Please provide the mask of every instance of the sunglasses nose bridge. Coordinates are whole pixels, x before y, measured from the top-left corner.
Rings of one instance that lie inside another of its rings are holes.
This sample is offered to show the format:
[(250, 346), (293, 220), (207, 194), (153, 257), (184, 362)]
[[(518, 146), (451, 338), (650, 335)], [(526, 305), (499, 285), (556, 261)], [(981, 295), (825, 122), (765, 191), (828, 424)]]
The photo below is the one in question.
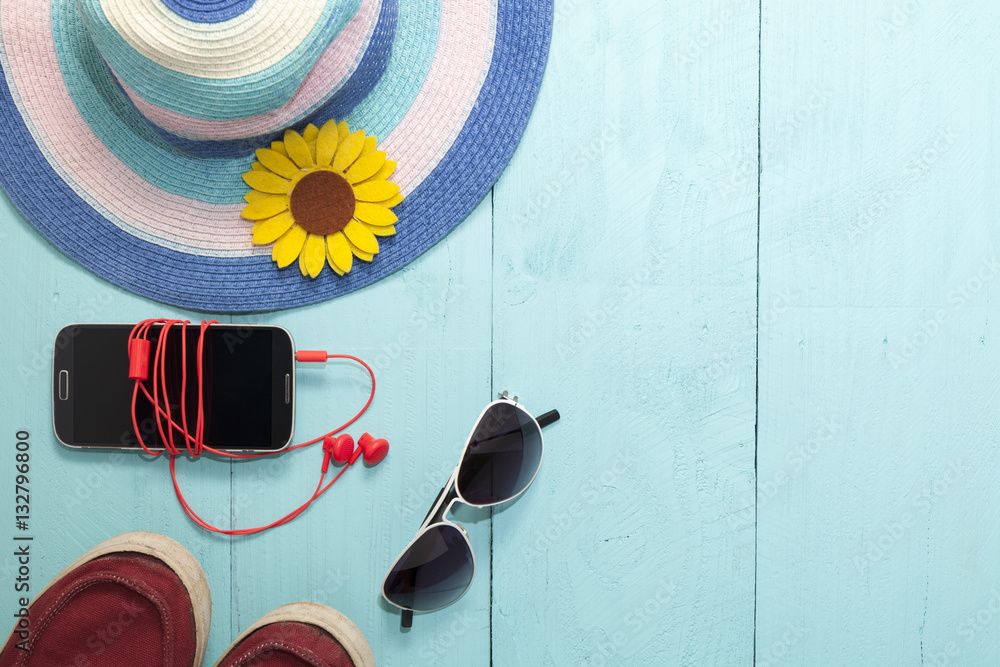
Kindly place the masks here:
[(465, 529), (459, 524), (451, 520), (444, 518), (449, 515), (456, 504), (465, 504), (456, 491), (454, 495), (446, 505), (442, 514), (442, 521), (443, 521), (455, 526), (465, 533)]
[(458, 495), (455, 481), (457, 473), (457, 468), (450, 478), (448, 483), (442, 489), (422, 522), (421, 528), (425, 528), (432, 525), (443, 522), (456, 501), (461, 501)]

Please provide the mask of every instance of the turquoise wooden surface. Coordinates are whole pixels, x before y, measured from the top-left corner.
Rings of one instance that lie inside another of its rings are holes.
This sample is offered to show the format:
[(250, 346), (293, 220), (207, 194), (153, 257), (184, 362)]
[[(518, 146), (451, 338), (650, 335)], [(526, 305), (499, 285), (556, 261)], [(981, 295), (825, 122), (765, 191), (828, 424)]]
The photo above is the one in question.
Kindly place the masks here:
[(757, 664), (815, 664), (835, 659), (842, 664), (992, 665), (1000, 660), (998, 577), (997, 404), (998, 355), (994, 331), (997, 311), (998, 236), (997, 45), (1000, 5), (994, 2), (876, 2), (798, 3), (788, 0), (764, 0), (762, 64), (762, 143), (757, 574)]
[[(70, 451), (56, 444), (50, 430), (50, 341), (61, 326), (75, 321), (131, 321), (158, 314), (198, 318), (113, 289), (60, 256), (0, 198), (0, 292), (3, 314), (0, 496), (8, 501), (0, 539), (11, 539), (13, 435), (20, 428), (32, 432), (33, 582), (39, 587), (84, 549), (126, 529), (156, 530), (179, 540), (197, 555), (209, 576), (215, 609), (208, 658), (214, 661), (237, 634), (269, 609), (299, 598), (331, 604), (360, 624), (382, 665), (918, 665), (994, 665), (1000, 655), (995, 421), (998, 355), (989, 326), (998, 258), (997, 34), (1000, 6), (986, 0), (683, 2), (558, 0), (550, 67), (524, 141), (491, 196), (448, 238), (403, 271), (361, 292), (318, 306), (248, 318), (288, 326), (299, 346), (357, 353), (375, 364), (380, 386), (376, 403), (357, 428), (390, 438), (393, 453), (379, 468), (353, 470), (301, 519), (265, 535), (231, 540), (204, 533), (185, 518), (173, 496), (165, 464), (123, 454)], [(377, 594), (385, 569), (419, 524), (483, 404), (506, 388), (536, 412), (558, 407), (564, 419), (547, 431), (544, 466), (533, 488), (513, 505), (493, 511), (458, 511), (479, 557), (476, 584), (457, 605), (418, 618), (407, 634)], [(321, 456), (308, 450), (254, 463), (183, 462), (179, 474), (192, 502), (220, 525), (253, 526), (281, 514), (312, 489)], [(365, 396), (364, 376), (350, 365), (300, 369), (297, 434), (303, 438), (343, 422)], [(0, 610), (12, 607), (10, 549), (2, 547)]]

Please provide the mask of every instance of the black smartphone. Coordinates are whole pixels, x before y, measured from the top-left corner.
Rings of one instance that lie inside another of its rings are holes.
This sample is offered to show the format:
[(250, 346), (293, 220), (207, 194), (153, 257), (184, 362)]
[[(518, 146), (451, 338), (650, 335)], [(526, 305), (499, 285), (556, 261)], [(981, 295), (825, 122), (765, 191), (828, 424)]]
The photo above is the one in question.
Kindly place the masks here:
[[(283, 327), (219, 324), (210, 326), (204, 343), (203, 373), (205, 444), (218, 449), (256, 451), (278, 451), (290, 445), (294, 427), (295, 364), (293, 340)], [(53, 367), (53, 421), (56, 438), (71, 447), (140, 448), (132, 417), (132, 401), (135, 381), (129, 378), (128, 338), (134, 324), (73, 324), (62, 329), (55, 339)], [(182, 377), (181, 330), (176, 325), (168, 333), (165, 376), (173, 414), (179, 415)], [(194, 424), (197, 411), (196, 348), (200, 327), (189, 324), (187, 334), (187, 374), (184, 410), (190, 424)], [(137, 419), (143, 440), (149, 449), (163, 449), (151, 402), (140, 391), (136, 403)], [(160, 328), (158, 324), (149, 331), (151, 349), (155, 350)], [(174, 433), (174, 443), (183, 450), (183, 440)]]

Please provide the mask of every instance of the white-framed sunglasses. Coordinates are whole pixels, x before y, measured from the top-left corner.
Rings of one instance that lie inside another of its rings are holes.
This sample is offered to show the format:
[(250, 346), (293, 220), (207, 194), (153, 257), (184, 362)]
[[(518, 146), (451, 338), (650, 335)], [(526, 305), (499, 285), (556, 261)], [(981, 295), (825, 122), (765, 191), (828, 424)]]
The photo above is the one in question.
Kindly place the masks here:
[(533, 481), (539, 470), (543, 452), (542, 428), (559, 420), (559, 411), (552, 410), (535, 418), (504, 391), (500, 399), (488, 404), (477, 420), (463, 449), (460, 461), (437, 497), (415, 536), (392, 565), (382, 583), (382, 594), (386, 601), (402, 610), (401, 627), (411, 627), (413, 611), (435, 611), (453, 603), (462, 597), (471, 585), (475, 572), (475, 555), (464, 528), (446, 518), (454, 504), (459, 502), (475, 507), (488, 507), (512, 500), (524, 492)]

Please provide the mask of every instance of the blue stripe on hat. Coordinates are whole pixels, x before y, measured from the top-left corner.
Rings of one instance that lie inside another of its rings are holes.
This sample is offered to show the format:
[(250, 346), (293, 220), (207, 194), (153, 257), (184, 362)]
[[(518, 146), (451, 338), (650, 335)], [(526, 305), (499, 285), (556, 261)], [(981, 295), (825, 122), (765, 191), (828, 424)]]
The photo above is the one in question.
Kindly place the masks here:
[(254, 0), (161, 0), (167, 7), (176, 14), (191, 21), (201, 23), (216, 23), (226, 21), (242, 14), (254, 4)]

